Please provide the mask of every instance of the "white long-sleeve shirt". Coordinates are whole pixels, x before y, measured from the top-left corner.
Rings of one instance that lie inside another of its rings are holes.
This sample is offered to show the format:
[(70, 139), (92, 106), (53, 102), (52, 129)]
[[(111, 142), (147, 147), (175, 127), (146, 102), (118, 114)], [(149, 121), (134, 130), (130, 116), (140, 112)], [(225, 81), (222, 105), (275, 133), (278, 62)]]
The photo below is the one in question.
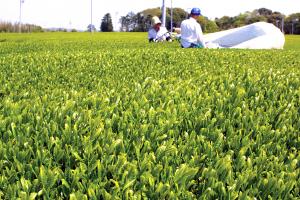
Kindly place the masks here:
[(165, 41), (167, 37), (171, 37), (170, 36), (168, 33), (167, 29), (164, 27), (160, 27), (159, 31), (158, 32), (153, 28), (151, 28), (148, 32), (148, 39), (152, 39), (160, 41)]
[(181, 44), (184, 48), (188, 48), (191, 47), (192, 44), (196, 45), (200, 45), (205, 48), (206, 46), (203, 37), (203, 33), (200, 25), (195, 19), (191, 17), (191, 18), (184, 20), (181, 24)]

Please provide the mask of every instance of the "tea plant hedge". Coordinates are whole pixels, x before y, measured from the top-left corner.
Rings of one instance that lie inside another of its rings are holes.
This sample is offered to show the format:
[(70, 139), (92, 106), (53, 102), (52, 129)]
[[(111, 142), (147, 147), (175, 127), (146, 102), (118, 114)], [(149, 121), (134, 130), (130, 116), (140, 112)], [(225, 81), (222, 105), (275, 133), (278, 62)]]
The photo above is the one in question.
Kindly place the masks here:
[(190, 199), (298, 199), (300, 184), (299, 178), (300, 156), (300, 62), (299, 51), (275, 50), (204, 50), (182, 49), (173, 44), (148, 45), (146, 41), (132, 35), (94, 35), (91, 40), (88, 34), (61, 35), (50, 34), (39, 38), (35, 36), (13, 36), (0, 43), (0, 199)]

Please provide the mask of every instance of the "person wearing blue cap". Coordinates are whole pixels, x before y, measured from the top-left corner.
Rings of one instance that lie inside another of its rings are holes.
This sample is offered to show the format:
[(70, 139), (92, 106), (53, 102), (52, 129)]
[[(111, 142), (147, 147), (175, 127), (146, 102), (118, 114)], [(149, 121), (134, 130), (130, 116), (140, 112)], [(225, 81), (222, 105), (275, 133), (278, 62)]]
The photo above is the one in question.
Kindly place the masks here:
[(190, 17), (191, 18), (184, 20), (181, 24), (181, 46), (184, 48), (206, 48), (206, 46), (203, 37), (203, 33), (200, 25), (197, 21), (198, 18), (201, 14), (201, 12), (199, 8), (194, 8), (191, 10)]

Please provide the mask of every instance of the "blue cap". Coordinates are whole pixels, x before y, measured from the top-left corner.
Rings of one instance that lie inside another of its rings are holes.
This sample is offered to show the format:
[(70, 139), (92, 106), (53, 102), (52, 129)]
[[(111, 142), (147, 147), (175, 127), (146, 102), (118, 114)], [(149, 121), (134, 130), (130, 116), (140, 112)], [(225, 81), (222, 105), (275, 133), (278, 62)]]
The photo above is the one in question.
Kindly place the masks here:
[(201, 14), (201, 10), (198, 8), (193, 8), (191, 11), (191, 15), (193, 15), (200, 16)]

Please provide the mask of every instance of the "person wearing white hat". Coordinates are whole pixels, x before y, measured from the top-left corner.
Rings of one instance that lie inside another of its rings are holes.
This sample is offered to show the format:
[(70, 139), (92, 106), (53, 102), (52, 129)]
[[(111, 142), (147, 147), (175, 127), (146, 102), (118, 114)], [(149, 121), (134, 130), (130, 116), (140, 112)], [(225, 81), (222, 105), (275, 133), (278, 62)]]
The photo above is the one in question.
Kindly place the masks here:
[(162, 24), (160, 20), (157, 16), (154, 16), (151, 21), (152, 22), (152, 26), (150, 30), (148, 32), (148, 36), (149, 42), (162, 42), (168, 40), (166, 41), (172, 42), (171, 36), (170, 34), (165, 27), (161, 27), (161, 23)]

